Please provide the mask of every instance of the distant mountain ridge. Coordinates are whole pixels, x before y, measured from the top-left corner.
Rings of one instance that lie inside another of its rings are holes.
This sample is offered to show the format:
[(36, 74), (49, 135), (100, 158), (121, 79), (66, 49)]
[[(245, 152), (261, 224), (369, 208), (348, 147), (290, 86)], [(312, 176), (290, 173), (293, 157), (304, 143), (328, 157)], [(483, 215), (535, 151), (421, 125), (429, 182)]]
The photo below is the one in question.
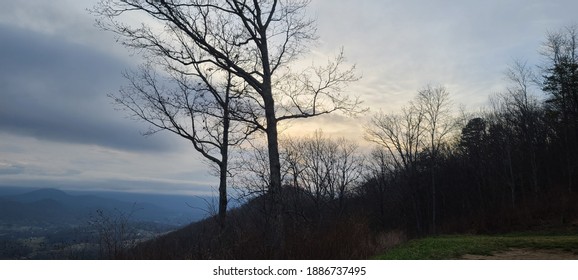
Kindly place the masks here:
[(184, 213), (179, 213), (173, 210), (166, 209), (152, 203), (144, 202), (130, 202), (97, 196), (98, 195), (72, 195), (57, 189), (48, 188), (35, 190), (20, 194), (0, 196), (0, 222), (17, 223), (39, 222), (48, 223), (74, 223), (80, 221), (85, 221), (95, 214), (98, 209), (102, 210), (113, 215), (130, 215), (131, 219), (137, 221), (157, 222), (167, 224), (179, 224), (186, 221), (186, 217), (182, 217)]
[(12, 200), (22, 202), (32, 202), (45, 199), (53, 199), (57, 201), (70, 197), (70, 195), (61, 190), (48, 188), (46, 189), (40, 189), (31, 191), (23, 194), (6, 196), (4, 197)]

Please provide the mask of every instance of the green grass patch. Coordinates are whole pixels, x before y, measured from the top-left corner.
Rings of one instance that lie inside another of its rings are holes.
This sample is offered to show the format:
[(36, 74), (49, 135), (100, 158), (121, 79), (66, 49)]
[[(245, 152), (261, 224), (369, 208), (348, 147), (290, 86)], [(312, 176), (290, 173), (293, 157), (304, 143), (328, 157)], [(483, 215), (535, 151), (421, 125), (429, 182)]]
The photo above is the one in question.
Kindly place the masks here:
[(511, 234), (497, 236), (483, 235), (454, 235), (430, 237), (421, 239), (413, 240), (394, 248), (382, 255), (377, 256), (376, 259), (395, 260), (432, 260), (457, 259), (466, 254), (483, 255), (490, 255), (494, 252), (506, 250), (510, 248), (560, 249), (566, 251), (570, 251), (578, 254), (578, 235), (551, 235), (536, 233), (515, 233)]

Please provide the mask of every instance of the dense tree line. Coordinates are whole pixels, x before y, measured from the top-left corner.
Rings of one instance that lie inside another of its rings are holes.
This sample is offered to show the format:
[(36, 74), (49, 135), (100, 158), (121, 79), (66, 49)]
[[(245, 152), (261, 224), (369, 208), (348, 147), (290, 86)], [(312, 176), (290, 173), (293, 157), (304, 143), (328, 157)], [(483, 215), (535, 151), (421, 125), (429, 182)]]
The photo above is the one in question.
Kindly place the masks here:
[[(548, 35), (541, 54), (548, 60), (546, 65), (531, 67), (527, 62), (516, 61), (511, 64), (505, 75), (510, 83), (502, 92), (491, 97), (489, 108), (477, 113), (464, 113), (457, 115), (448, 90), (442, 86), (426, 86), (398, 113), (379, 112), (366, 126), (366, 139), (375, 144), (374, 150), (366, 155), (356, 144), (329, 138), (318, 132), (311, 136), (302, 138), (290, 138), (280, 141), (284, 187), (292, 193), (299, 193), (298, 203), (287, 194), (285, 210), (310, 222), (350, 215), (367, 217), (371, 227), (376, 230), (402, 229), (410, 235), (417, 236), (447, 232), (486, 232), (515, 229), (546, 223), (568, 223), (577, 217), (576, 197), (577, 131), (578, 60), (575, 55), (575, 29), (570, 28)], [(266, 158), (261, 152), (261, 157), (254, 157), (244, 162), (252, 180), (244, 181), (242, 187), (260, 185), (254, 178), (261, 178), (262, 190), (268, 181), (264, 167)]]
[(516, 60), (505, 73), (511, 85), (503, 92), (491, 98), (492, 107), (484, 112), (453, 119), (444, 118), (448, 131), (446, 139), (436, 138), (431, 110), (431, 100), (424, 99), (424, 92), (436, 92), (430, 87), (424, 89), (400, 115), (380, 114), (375, 116), (368, 128), (368, 139), (378, 143), (381, 149), (370, 156), (372, 162), (376, 162), (375, 175), (361, 187), (363, 198), (368, 200), (377, 222), (388, 228), (404, 228), (418, 235), (436, 233), (439, 226), (443, 231), (489, 231), (556, 222), (566, 223), (576, 218), (577, 132), (578, 62), (576, 54), (576, 28), (569, 28), (549, 34), (541, 52), (547, 63), (535, 68)]
[[(578, 82), (576, 57), (572, 59), (573, 28), (548, 35), (543, 55), (552, 59), (545, 65), (534, 67), (523, 61), (513, 62), (506, 73), (509, 84), (502, 92), (491, 97), (488, 108), (479, 112), (458, 114), (449, 92), (444, 86), (426, 86), (398, 113), (381, 112), (374, 115), (366, 126), (366, 139), (375, 146), (367, 153), (366, 145), (329, 137), (319, 131), (306, 137), (283, 137), (280, 141), (280, 153), (284, 231), (284, 258), (310, 259), (368, 258), (407, 238), (436, 234), (465, 232), (470, 233), (486, 233), (526, 229), (546, 225), (566, 225), (578, 219), (578, 197), (576, 191), (577, 144), (576, 140), (577, 106), (570, 106), (578, 93), (574, 88)], [(263, 258), (267, 251), (261, 241), (266, 238), (268, 225), (271, 221), (268, 186), (270, 179), (266, 146), (253, 143), (235, 165), (237, 174), (231, 182), (247, 200), (239, 209), (232, 210), (229, 222), (232, 235), (228, 242), (207, 245), (206, 226), (191, 226), (185, 236), (196, 236), (195, 250), (186, 252), (197, 258)], [(158, 252), (163, 245), (158, 245), (151, 251)], [(557, 54), (553, 49), (564, 50), (564, 54)], [(168, 256), (173, 259), (175, 252), (171, 251)], [(554, 43), (564, 45), (551, 48)], [(168, 237), (165, 242), (175, 242)]]

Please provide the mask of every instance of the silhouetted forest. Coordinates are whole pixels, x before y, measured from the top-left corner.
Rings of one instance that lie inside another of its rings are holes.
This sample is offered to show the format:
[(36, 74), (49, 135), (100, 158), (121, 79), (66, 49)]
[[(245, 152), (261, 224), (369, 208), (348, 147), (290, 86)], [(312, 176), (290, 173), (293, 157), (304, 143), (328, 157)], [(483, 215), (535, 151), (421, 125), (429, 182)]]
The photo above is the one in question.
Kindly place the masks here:
[(266, 258), (313, 259), (344, 259), (367, 258), (408, 239), (435, 234), (460, 233), (489, 233), (531, 229), (552, 226), (558, 227), (575, 226), (578, 216), (577, 176), (578, 160), (578, 65), (576, 28), (566, 28), (546, 35), (545, 43), (539, 48), (544, 62), (536, 67), (522, 61), (513, 62), (505, 74), (510, 84), (503, 92), (492, 95), (488, 108), (477, 112), (458, 112), (449, 92), (442, 86), (428, 86), (419, 91), (413, 100), (398, 113), (377, 113), (366, 126), (366, 139), (376, 144), (373, 150), (367, 154), (358, 144), (342, 139), (332, 139), (319, 132), (309, 137), (289, 138), (280, 141), (283, 178), (281, 210), (283, 214), (283, 253), (271, 254), (266, 241), (272, 218), (267, 189), (269, 179), (266, 148), (252, 150), (242, 159), (233, 182), (248, 201), (244, 205), (229, 212), (226, 225), (222, 228), (216, 218), (211, 218), (138, 246), (120, 257), (141, 258), (261, 259)]

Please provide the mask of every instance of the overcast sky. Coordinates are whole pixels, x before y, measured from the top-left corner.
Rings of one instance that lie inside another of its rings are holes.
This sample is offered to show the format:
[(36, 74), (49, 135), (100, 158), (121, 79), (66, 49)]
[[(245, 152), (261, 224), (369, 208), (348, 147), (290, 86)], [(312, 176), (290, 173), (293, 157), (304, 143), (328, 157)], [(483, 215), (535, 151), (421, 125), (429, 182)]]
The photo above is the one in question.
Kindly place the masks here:
[[(185, 141), (168, 134), (158, 134), (146, 138), (140, 134), (148, 128), (144, 124), (128, 119), (124, 113), (115, 109), (107, 95), (116, 92), (124, 82), (121, 72), (137, 65), (138, 59), (116, 43), (112, 35), (93, 27), (94, 18), (85, 10), (95, 4), (96, 0), (37, 0), (15, 1), (0, 0), (0, 165), (0, 185), (168, 193), (211, 194), (218, 182), (209, 175), (205, 164)], [(530, 65), (540, 64), (539, 48), (547, 33), (577, 23), (578, 2), (557, 0), (420, 1), (350, 0), (313, 0), (309, 11), (317, 18), (319, 43), (313, 50), (314, 54), (332, 56), (343, 46), (349, 62), (354, 63), (363, 78), (349, 88), (350, 92), (359, 95), (372, 112), (396, 110), (407, 103), (419, 89), (429, 84), (446, 86), (455, 102), (475, 111), (486, 103), (489, 95), (504, 90), (506, 84), (503, 73), (514, 59), (527, 60)], [(364, 118), (352, 119), (340, 116), (331, 116), (292, 124), (284, 133), (311, 132), (320, 127), (329, 134), (360, 140)]]

